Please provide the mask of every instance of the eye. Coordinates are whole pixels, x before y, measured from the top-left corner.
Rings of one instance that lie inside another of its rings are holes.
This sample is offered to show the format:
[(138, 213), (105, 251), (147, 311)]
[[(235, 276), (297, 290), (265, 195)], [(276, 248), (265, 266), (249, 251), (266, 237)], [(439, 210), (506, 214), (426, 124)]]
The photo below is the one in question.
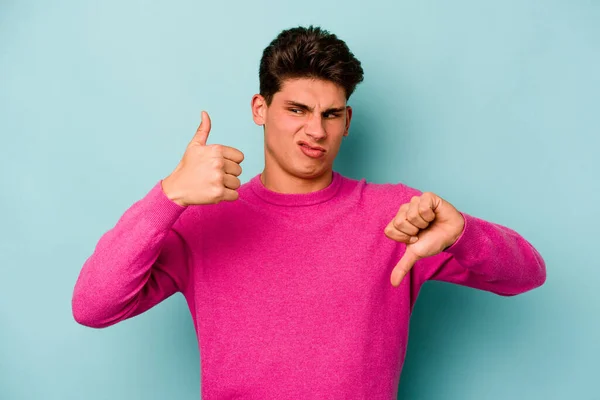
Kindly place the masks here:
[(302, 110), (301, 110), (297, 108), (292, 108), (288, 110), (291, 111), (293, 113), (298, 114), (302, 113)]
[(327, 118), (331, 119), (332, 118), (337, 118), (341, 116), (341, 114), (337, 113), (326, 113), (324, 116)]

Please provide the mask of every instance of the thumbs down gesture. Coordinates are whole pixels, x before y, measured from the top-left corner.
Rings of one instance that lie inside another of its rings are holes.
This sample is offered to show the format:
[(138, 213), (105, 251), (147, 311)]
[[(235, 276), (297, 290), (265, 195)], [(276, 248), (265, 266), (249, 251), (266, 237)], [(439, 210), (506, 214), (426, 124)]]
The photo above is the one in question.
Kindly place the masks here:
[(384, 230), (386, 237), (399, 242), (406, 243), (406, 251), (393, 270), (391, 276), (391, 284), (397, 287), (419, 259), (435, 255), (454, 244), (461, 235), (463, 231), (465, 223), (463, 215), (453, 206), (448, 202), (431, 192), (426, 192), (419, 196), (413, 196), (409, 203), (402, 204), (396, 216), (389, 223)]

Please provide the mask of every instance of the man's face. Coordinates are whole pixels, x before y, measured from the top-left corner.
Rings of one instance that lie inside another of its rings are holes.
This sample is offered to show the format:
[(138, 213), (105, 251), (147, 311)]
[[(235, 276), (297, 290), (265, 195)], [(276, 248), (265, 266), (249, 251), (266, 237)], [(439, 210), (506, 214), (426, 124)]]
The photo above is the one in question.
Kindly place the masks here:
[(332, 170), (334, 160), (340, 147), (343, 137), (347, 136), (351, 118), (352, 110), (346, 103), (345, 91), (342, 87), (329, 81), (306, 78), (284, 80), (281, 90), (274, 95), (271, 105), (267, 107), (262, 96), (254, 95), (252, 103), (254, 119), (257, 124), (264, 125), (265, 141), (265, 167), (271, 174), (279, 176), (292, 176), (304, 179), (317, 178)]

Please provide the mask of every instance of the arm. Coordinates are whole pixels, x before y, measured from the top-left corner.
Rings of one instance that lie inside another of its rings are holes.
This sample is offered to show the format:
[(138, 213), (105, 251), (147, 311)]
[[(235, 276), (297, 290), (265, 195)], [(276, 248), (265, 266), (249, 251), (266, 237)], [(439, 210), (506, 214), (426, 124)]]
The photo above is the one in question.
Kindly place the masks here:
[(544, 260), (537, 250), (527, 241), (515, 231), (501, 225), (485, 221), (461, 212), (465, 222), (463, 232), (456, 242), (437, 255), (424, 258), (418, 261), (414, 272), (414, 277), (420, 284), (426, 280), (438, 280), (457, 284), (487, 291), (506, 296), (511, 296), (526, 292), (542, 285), (546, 279), (546, 269)]
[(103, 328), (142, 313), (178, 291), (183, 291), (187, 283), (189, 274), (186, 245), (176, 228), (178, 219), (186, 208), (177, 204), (169, 199), (162, 190), (161, 182), (153, 187), (145, 197), (131, 206), (122, 216), (114, 227), (103, 235), (98, 242), (92, 255), (85, 261), (75, 285), (72, 300), (72, 310), (75, 320), (79, 323), (90, 327)]
[(181, 223), (180, 217), (189, 205), (217, 204), (221, 201), (235, 201), (239, 195), (236, 190), (241, 184), (238, 178), (242, 171), (239, 164), (243, 159), (243, 153), (234, 148), (220, 145), (205, 145), (212, 125), (208, 113), (202, 112), (202, 121), (176, 169), (166, 178), (157, 183), (147, 195), (128, 209), (115, 226), (101, 237), (94, 252), (85, 262), (75, 286), (72, 301), (73, 317), (81, 324), (92, 327), (105, 327), (142, 313), (178, 291), (185, 292), (190, 276), (188, 249), (180, 233)]
[(422, 193), (411, 188), (401, 187), (406, 192), (397, 196), (405, 199), (398, 212), (385, 229), (385, 233), (389, 238), (405, 244), (404, 251), (398, 264), (394, 267), (391, 277), (392, 285), (398, 286), (406, 274), (411, 273), (411, 290), (417, 294), (423, 282), (430, 279), (449, 282), (480, 289), (507, 296), (514, 295), (530, 290), (543, 284), (546, 278), (545, 264), (541, 256), (531, 244), (513, 230), (469, 215), (458, 211), (452, 204), (431, 192)]

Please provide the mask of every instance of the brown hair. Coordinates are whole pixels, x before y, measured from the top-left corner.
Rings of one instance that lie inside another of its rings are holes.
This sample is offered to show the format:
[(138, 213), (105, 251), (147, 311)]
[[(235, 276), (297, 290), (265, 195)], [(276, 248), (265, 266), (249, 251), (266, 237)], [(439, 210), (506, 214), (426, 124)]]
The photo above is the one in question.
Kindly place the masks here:
[(345, 42), (323, 29), (311, 26), (307, 27), (297, 27), (284, 30), (264, 49), (259, 68), (260, 94), (265, 98), (267, 105), (271, 104), (274, 94), (280, 90), (283, 80), (291, 78), (313, 78), (326, 80), (337, 84), (344, 88), (347, 101), (358, 85), (363, 79), (363, 70), (360, 62), (349, 49)]

